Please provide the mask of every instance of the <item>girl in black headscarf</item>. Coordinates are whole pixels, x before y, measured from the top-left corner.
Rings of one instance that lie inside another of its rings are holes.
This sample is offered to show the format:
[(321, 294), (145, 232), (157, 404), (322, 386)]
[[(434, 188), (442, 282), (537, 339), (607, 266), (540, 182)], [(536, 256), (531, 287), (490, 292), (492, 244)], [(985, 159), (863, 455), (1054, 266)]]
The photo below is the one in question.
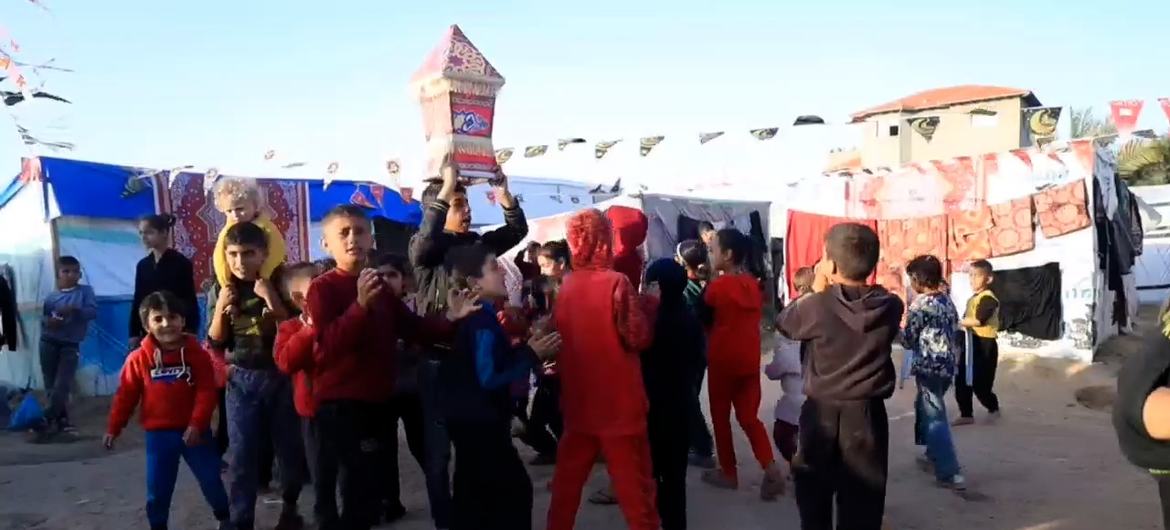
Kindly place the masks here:
[(688, 277), (683, 267), (669, 259), (660, 259), (651, 264), (642, 283), (647, 294), (658, 299), (657, 313), (654, 322), (654, 341), (641, 355), (643, 377), (649, 402), (648, 424), (654, 475), (657, 485), (658, 509), (664, 530), (681, 530), (686, 528), (686, 476), (689, 449), (688, 420), (691, 413), (691, 402), (697, 400), (692, 391), (693, 375), (703, 361), (703, 337), (701, 325), (683, 297)]
[(138, 223), (138, 230), (142, 243), (150, 253), (137, 263), (133, 301), (130, 310), (129, 328), (130, 348), (135, 348), (145, 333), (138, 312), (139, 305), (146, 296), (157, 291), (167, 291), (173, 294), (183, 302), (186, 332), (196, 335), (200, 324), (198, 305), (195, 288), (192, 263), (188, 258), (171, 247), (171, 232), (176, 220), (174, 216), (167, 214), (158, 214), (141, 217)]

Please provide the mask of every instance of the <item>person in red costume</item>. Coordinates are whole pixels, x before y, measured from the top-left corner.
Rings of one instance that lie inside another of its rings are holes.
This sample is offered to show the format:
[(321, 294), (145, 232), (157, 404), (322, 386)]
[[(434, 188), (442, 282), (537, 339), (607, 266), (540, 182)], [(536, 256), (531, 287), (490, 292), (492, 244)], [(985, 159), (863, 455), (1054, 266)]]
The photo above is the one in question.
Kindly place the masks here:
[[(574, 272), (566, 276), (552, 315), (564, 342), (558, 359), (561, 381), (564, 434), (560, 441), (547, 526), (548, 530), (572, 530), (581, 499), (582, 490), (598, 454), (604, 454), (614, 487), (629, 528), (636, 530), (657, 530), (659, 526), (647, 430), (648, 402), (643, 382), (639, 355), (652, 339), (649, 319), (629, 278), (614, 270), (614, 239), (609, 220), (597, 209), (589, 209), (575, 214), (567, 223), (567, 232)], [(614, 315), (610, 318), (597, 318), (598, 315)]]
[(760, 362), (760, 323), (762, 316), (762, 299), (758, 280), (744, 269), (751, 243), (746, 236), (734, 229), (722, 229), (711, 239), (710, 250), (714, 268), (722, 274), (709, 283), (703, 298), (711, 313), (708, 333), (709, 377), (708, 390), (713, 428), (720, 469), (709, 470), (701, 476), (704, 482), (719, 488), (736, 489), (739, 483), (730, 422), (733, 407), (739, 423), (746, 433), (756, 459), (765, 472), (760, 494), (763, 500), (773, 500), (785, 491), (785, 470), (776, 462), (766, 430), (758, 416), (761, 401)]
[(639, 290), (643, 272), (644, 262), (641, 252), (639, 248), (646, 239), (648, 228), (648, 220), (643, 212), (634, 208), (619, 206), (613, 206), (606, 210), (605, 215), (609, 221), (613, 232), (613, 269), (625, 275), (630, 281), (635, 291)]

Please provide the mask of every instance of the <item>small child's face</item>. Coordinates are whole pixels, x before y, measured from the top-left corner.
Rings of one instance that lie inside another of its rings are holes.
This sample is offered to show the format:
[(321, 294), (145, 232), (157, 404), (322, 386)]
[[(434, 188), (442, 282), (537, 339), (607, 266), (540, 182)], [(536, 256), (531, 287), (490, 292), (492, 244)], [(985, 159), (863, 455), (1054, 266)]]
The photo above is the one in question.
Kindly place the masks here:
[(154, 228), (148, 223), (144, 222), (139, 224), (139, 231), (140, 238), (144, 246), (148, 249), (165, 248), (169, 243), (168, 233)]
[(401, 298), (405, 295), (406, 281), (402, 272), (391, 266), (387, 265), (378, 268), (377, 270), (384, 283), (390, 290), (395, 297)]
[(79, 282), (81, 278), (81, 274), (80, 267), (75, 265), (58, 266), (58, 284), (60, 288), (68, 288), (75, 287)]
[(245, 245), (228, 244), (225, 249), (228, 267), (237, 279), (246, 280), (255, 280), (259, 278), (260, 271), (267, 256), (266, 249)]
[(969, 278), (971, 287), (974, 292), (979, 292), (989, 288), (993, 280), (992, 276), (984, 270), (980, 269), (972, 268), (969, 273)]
[(229, 225), (244, 222), (251, 222), (257, 218), (259, 211), (258, 206), (254, 200), (243, 198), (237, 198), (231, 202), (228, 209), (224, 212), (227, 217)]
[(478, 278), (474, 280), (474, 287), (482, 297), (489, 298), (506, 297), (508, 293), (505, 286), (504, 276), (494, 255), (489, 254), (482, 267), (482, 277)]
[(311, 283), (313, 278), (305, 273), (291, 278), (287, 283), (287, 295), (297, 309), (301, 311), (305, 311), (305, 303), (308, 289)]
[(151, 310), (147, 315), (144, 324), (149, 333), (162, 345), (172, 345), (176, 344), (182, 340), (185, 323), (184, 317), (180, 314), (169, 311)]
[(563, 262), (544, 255), (539, 255), (537, 261), (542, 275), (554, 278), (561, 278), (564, 272), (564, 264)]
[(341, 269), (354, 273), (365, 262), (373, 245), (373, 237), (370, 220), (364, 218), (345, 216), (338, 216), (330, 219), (323, 228), (324, 234), (324, 246)]

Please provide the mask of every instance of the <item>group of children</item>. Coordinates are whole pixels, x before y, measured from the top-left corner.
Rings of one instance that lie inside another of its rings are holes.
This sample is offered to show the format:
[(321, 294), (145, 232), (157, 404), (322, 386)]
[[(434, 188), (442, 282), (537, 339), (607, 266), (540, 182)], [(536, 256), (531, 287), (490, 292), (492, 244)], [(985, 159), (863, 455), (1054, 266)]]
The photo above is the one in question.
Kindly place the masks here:
[[(206, 345), (190, 336), (189, 305), (164, 289), (142, 296), (137, 311), (144, 334), (126, 361), (104, 442), (111, 447), (138, 404), (147, 442), (148, 518), (152, 528), (165, 528), (179, 457), (186, 459), (223, 529), (253, 529), (262, 444), (275, 444), (283, 505), (278, 530), (302, 528), (297, 506), (307, 459), (316, 500), (312, 511), (320, 528), (360, 529), (405, 515), (398, 489), (398, 421), (404, 422), (409, 447), (426, 475), (437, 528), (522, 530), (532, 526), (532, 484), (511, 439), (516, 433), (539, 453), (533, 464), (556, 464), (547, 528), (572, 529), (585, 481), (600, 454), (609, 468), (613, 493), (631, 529), (685, 529), (687, 464), (711, 467), (701, 478), (714, 487), (734, 489), (740, 484), (730, 424), (733, 411), (765, 476), (759, 494), (768, 501), (784, 493), (790, 466), (804, 529), (832, 528), (834, 496), (840, 527), (878, 528), (884, 509), (889, 435), (884, 403), (895, 387), (890, 345), (901, 335), (918, 385), (915, 440), (927, 449), (920, 463), (947, 487), (963, 488), (942, 398), (954, 378), (962, 425), (970, 418), (972, 394), (998, 415), (992, 384), (996, 361), (997, 303), (990, 290), (991, 268), (985, 261), (970, 265), (974, 296), (961, 320), (947, 296), (939, 259), (924, 255), (906, 266), (916, 295), (904, 320), (901, 300), (867, 281), (880, 254), (876, 233), (860, 224), (838, 224), (826, 237), (824, 260), (796, 274), (801, 294), (776, 319), (783, 343), (764, 372), (783, 386), (771, 442), (760, 419), (760, 325), (763, 303), (758, 279), (746, 270), (752, 242), (734, 228), (707, 232), (702, 240), (680, 243), (675, 259), (642, 264), (639, 249), (647, 228), (646, 217), (634, 209), (584, 210), (566, 222), (567, 240), (544, 243), (514, 263), (525, 278), (526, 296), (512, 297), (500, 255), (523, 239), (526, 228), (520, 208), (505, 203), (506, 228), (481, 237), (470, 233), (465, 191), (449, 175), (430, 192), (424, 222), (407, 258), (374, 254), (371, 222), (358, 206), (338, 206), (323, 218), (323, 243), (336, 267), (326, 271), (308, 262), (271, 267), (284, 245), (249, 187), (225, 188), (221, 209), (232, 215), (216, 251), (216, 291)], [(59, 290), (47, 300), (41, 364), (61, 381), (94, 313), (93, 289), (81, 285), (78, 261), (63, 256), (58, 264)], [(231, 487), (225, 490), (210, 429), (220, 387), (225, 387)], [(65, 427), (68, 384), (54, 385), (46, 422)], [(698, 400), (706, 374), (714, 444)], [(451, 446), (456, 454), (453, 489), (446, 485)], [(528, 381), (534, 373), (537, 387), (528, 413)], [(168, 255), (164, 247), (151, 248), (156, 265)], [(144, 230), (170, 227), (157, 219), (144, 222)], [(960, 328), (970, 336), (964, 349)]]

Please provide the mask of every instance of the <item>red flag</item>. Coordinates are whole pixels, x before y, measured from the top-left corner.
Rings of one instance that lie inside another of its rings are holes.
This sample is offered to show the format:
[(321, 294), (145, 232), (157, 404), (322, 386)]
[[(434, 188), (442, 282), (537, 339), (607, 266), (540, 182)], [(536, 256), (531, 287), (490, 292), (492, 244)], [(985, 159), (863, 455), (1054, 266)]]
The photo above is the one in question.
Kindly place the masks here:
[(37, 182), (42, 180), (42, 169), (41, 162), (38, 157), (34, 157), (30, 158), (22, 158), (22, 167), (19, 179), (21, 183)]
[(374, 184), (370, 186), (371, 192), (379, 206), (383, 205), (384, 196), (385, 192), (385, 188), (380, 185)]
[(350, 198), (350, 202), (355, 205), (371, 209), (375, 208), (374, 206), (359, 189), (355, 189), (353, 193)]
[(409, 187), (402, 187), (399, 191), (401, 198), (403, 202), (409, 204), (412, 200), (413, 192), (413, 188)]
[(1014, 150), (1010, 152), (1024, 163), (1030, 171), (1034, 167), (1030, 156), (1026, 151), (1022, 150)]
[(1170, 119), (1170, 98), (1159, 98), (1159, 101), (1162, 108), (1169, 121)]
[(1113, 122), (1120, 136), (1129, 136), (1136, 128), (1137, 122), (1144, 104), (1143, 100), (1120, 100), (1110, 102)]

